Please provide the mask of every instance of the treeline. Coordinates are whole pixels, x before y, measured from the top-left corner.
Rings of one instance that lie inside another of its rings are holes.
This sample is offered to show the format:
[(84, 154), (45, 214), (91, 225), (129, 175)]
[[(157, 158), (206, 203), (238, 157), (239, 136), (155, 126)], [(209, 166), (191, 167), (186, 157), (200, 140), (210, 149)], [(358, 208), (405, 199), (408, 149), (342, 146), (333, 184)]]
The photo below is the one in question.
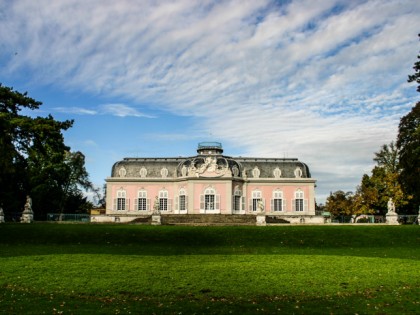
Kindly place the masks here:
[[(334, 215), (382, 214), (386, 214), (388, 201), (391, 197), (399, 214), (416, 214), (420, 208), (420, 102), (418, 102), (409, 113), (401, 118), (396, 142), (392, 142), (382, 146), (379, 152), (376, 152), (374, 160), (376, 164), (372, 170), (370, 175), (365, 174), (362, 178), (361, 183), (357, 188), (355, 193), (351, 192), (345, 192), (340, 190), (333, 193), (327, 198), (325, 209)], [(408, 76), (408, 82), (417, 82), (417, 91), (420, 92), (420, 54), (417, 61), (414, 65), (414, 74)]]
[(32, 198), (35, 219), (40, 220), (45, 219), (47, 213), (65, 213), (88, 212), (92, 205), (83, 194), (83, 190), (94, 190), (85, 167), (85, 156), (80, 152), (72, 152), (69, 146), (65, 145), (62, 132), (72, 127), (74, 120), (58, 121), (51, 116), (35, 118), (22, 114), (22, 110), (26, 112), (38, 109), (43, 104), (29, 97), (25, 93), (21, 93), (0, 84), (0, 204), (6, 216), (13, 217), (22, 212), (27, 194)]

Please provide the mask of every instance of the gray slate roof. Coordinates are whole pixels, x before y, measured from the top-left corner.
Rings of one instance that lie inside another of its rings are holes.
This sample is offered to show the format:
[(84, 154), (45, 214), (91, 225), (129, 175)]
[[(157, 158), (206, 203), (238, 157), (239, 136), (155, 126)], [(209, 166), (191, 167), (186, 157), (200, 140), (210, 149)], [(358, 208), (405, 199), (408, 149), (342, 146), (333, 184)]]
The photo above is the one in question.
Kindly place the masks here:
[[(248, 178), (253, 178), (252, 171), (256, 166), (260, 172), (260, 178), (275, 178), (273, 173), (274, 169), (278, 167), (281, 171), (281, 178), (295, 178), (294, 172), (298, 167), (302, 170), (302, 174), (301, 178), (311, 178), (309, 167), (304, 163), (295, 158), (275, 158), (231, 157), (223, 155), (216, 155), (218, 164), (224, 164), (228, 163), (231, 170), (236, 165), (240, 171), (239, 176), (243, 178), (245, 173)], [(115, 163), (112, 168), (111, 177), (121, 177), (119, 173), (121, 168), (124, 168), (126, 173), (124, 177), (140, 177), (140, 170), (144, 167), (147, 171), (147, 178), (162, 178), (161, 171), (165, 167), (168, 171), (168, 178), (180, 177), (182, 165), (188, 166), (192, 163), (200, 163), (200, 161), (205, 159), (206, 155), (197, 155), (190, 157), (175, 157), (137, 158), (126, 158)]]

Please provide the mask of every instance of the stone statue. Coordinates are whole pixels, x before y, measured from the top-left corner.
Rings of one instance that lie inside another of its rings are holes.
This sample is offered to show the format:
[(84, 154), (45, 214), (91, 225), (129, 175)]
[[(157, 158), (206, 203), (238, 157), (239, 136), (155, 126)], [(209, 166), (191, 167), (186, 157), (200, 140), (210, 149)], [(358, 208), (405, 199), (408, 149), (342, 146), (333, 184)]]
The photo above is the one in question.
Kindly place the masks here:
[(184, 164), (181, 169), (181, 174), (184, 178), (187, 174), (187, 168)]
[(392, 199), (393, 198), (389, 198), (387, 205), (388, 212), (386, 213), (389, 214), (396, 214), (395, 207), (395, 205)]
[(4, 218), (4, 214), (3, 209), (0, 205), (0, 223), (4, 223), (5, 222)]
[(160, 214), (160, 210), (159, 199), (157, 195), (155, 198), (153, 209), (153, 214), (159, 215)]
[(257, 203), (257, 206), (258, 212), (264, 212), (264, 205), (262, 200), (260, 198)]
[(24, 210), (22, 213), (21, 222), (24, 223), (32, 223), (33, 221), (32, 201), (31, 197), (28, 195), (27, 194), (26, 200), (25, 207), (24, 205)]
[(26, 197), (25, 209), (31, 209), (32, 211), (32, 200), (30, 196), (28, 194)]
[(152, 220), (151, 224), (154, 225), (161, 225), (161, 217), (160, 210), (159, 199), (157, 195), (155, 198), (154, 206), (153, 207)]

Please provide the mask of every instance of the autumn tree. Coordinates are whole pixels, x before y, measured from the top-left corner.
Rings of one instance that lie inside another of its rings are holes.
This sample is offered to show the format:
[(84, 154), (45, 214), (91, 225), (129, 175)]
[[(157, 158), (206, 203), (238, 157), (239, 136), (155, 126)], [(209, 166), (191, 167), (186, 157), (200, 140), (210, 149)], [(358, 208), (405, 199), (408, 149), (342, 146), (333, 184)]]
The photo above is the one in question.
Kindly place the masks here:
[(329, 212), (334, 216), (347, 215), (351, 215), (353, 210), (352, 205), (353, 193), (351, 192), (346, 192), (339, 190), (332, 193), (330, 195), (326, 201), (325, 210)]
[(387, 211), (387, 201), (392, 198), (397, 209), (406, 205), (412, 196), (405, 194), (399, 181), (400, 172), (401, 172), (399, 161), (399, 152), (394, 142), (388, 144), (383, 145), (379, 151), (375, 153), (374, 161), (377, 163), (372, 170), (371, 175), (363, 175), (361, 183), (358, 187), (355, 194), (353, 208), (354, 206), (353, 214), (385, 214)]

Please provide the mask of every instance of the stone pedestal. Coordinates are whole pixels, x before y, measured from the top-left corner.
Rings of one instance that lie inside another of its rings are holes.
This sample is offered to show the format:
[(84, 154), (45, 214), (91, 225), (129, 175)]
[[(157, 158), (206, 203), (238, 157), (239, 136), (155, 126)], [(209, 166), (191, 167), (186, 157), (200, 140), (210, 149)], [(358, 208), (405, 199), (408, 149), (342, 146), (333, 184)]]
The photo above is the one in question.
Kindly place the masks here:
[(25, 213), (25, 210), (22, 214), (21, 221), (21, 223), (32, 223), (33, 221), (33, 212), (29, 213), (30, 212)]
[(154, 225), (161, 225), (161, 216), (159, 215), (152, 215), (152, 220), (151, 224)]
[(386, 214), (386, 223), (389, 225), (399, 225), (398, 219), (398, 215), (396, 214)]
[(256, 218), (256, 225), (259, 226), (266, 226), (266, 216), (264, 215), (257, 215)]
[(5, 222), (4, 217), (3, 207), (2, 209), (0, 206), (0, 223), (4, 223)]

